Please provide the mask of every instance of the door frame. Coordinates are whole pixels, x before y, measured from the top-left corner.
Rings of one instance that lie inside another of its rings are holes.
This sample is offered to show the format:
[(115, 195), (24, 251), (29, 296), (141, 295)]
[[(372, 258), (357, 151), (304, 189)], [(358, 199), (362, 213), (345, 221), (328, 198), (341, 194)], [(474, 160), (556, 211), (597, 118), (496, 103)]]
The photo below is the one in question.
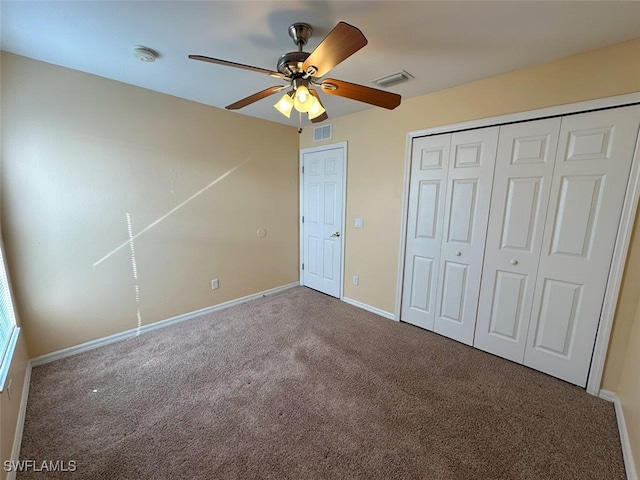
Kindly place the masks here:
[(347, 142), (337, 142), (339, 143), (325, 144), (320, 146), (300, 149), (299, 154), (299, 284), (304, 286), (303, 279), (303, 271), (302, 267), (304, 256), (304, 226), (302, 222), (302, 214), (304, 206), (304, 180), (303, 175), (304, 155), (308, 153), (313, 153), (341, 148), (343, 152), (343, 195), (341, 219), (341, 230), (340, 243), (341, 247), (340, 266), (340, 276), (339, 299), (343, 301), (344, 295), (344, 281), (345, 259), (346, 215), (347, 173)]
[[(635, 147), (622, 212), (615, 243), (612, 261), (606, 286), (602, 310), (598, 327), (587, 384), (586, 391), (593, 395), (599, 395), (605, 363), (623, 275), (640, 195), (640, 134)], [(395, 306), (394, 312), (396, 320), (400, 321), (403, 286), (409, 194), (412, 141), (417, 137), (440, 134), (504, 124), (520, 122), (610, 108), (626, 106), (640, 103), (640, 93), (627, 94), (533, 110), (446, 125), (409, 132), (406, 139), (403, 190), (403, 198)]]

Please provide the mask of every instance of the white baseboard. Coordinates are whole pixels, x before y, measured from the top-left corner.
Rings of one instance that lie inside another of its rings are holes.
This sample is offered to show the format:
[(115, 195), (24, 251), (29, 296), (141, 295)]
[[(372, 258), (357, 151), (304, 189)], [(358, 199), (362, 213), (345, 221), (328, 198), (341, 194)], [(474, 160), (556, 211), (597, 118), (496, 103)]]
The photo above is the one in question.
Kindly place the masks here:
[(378, 315), (392, 320), (397, 320), (394, 314), (363, 303), (343, 296), (342, 301), (349, 304), (365, 310)]
[[(23, 387), (22, 391), (19, 411), (11, 455), (11, 460), (16, 463), (19, 459), (21, 445), (24, 427), (31, 375), (32, 367), (31, 362), (28, 362), (25, 374)], [(11, 471), (7, 473), (7, 480), (16, 480), (17, 471), (12, 469)]]
[(610, 402), (614, 403), (617, 421), (620, 437), (623, 452), (624, 460), (627, 476), (627, 480), (638, 480), (638, 476), (636, 470), (632, 451), (624, 417), (622, 406), (619, 398), (616, 393), (606, 390), (600, 390), (599, 397)]
[(281, 292), (299, 285), (299, 282), (294, 282), (250, 295), (201, 309), (147, 325), (91, 341), (78, 345), (36, 357), (31, 360), (31, 365), (35, 367), (41, 365), (107, 345), (144, 333), (185, 321), (199, 316), (228, 308), (251, 300)]

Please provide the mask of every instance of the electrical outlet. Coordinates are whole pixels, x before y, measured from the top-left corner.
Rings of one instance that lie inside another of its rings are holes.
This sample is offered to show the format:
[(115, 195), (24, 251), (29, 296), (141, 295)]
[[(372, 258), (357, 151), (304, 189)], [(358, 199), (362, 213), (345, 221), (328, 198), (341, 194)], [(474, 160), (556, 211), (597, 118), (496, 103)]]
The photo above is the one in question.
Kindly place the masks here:
[(361, 229), (364, 228), (364, 219), (362, 218), (355, 218), (355, 220), (354, 224), (355, 228)]
[(356, 275), (354, 275), (353, 278), (353, 285), (358, 286), (359, 284), (359, 277)]
[(214, 290), (219, 288), (219, 284), (218, 279), (213, 279), (211, 282), (211, 289)]

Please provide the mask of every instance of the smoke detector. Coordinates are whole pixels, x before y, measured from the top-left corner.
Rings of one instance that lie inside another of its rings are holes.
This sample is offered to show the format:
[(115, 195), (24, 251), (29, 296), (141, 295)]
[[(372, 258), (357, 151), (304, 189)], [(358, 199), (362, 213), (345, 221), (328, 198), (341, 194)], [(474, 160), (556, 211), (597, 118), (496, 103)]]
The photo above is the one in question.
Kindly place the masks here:
[(133, 50), (134, 56), (141, 61), (149, 63), (154, 62), (159, 56), (157, 52), (147, 47), (141, 46), (135, 46)]

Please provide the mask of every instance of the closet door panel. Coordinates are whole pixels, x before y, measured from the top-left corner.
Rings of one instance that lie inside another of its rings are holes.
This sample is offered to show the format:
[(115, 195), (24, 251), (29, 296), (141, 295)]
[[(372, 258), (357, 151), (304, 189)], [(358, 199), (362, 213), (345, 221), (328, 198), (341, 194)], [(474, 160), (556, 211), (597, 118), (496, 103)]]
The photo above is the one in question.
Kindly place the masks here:
[(446, 183), (450, 151), (451, 134), (433, 136), (413, 139), (411, 165), (404, 280), (403, 285), (401, 320), (433, 331), (435, 313), (435, 304), (443, 223)]
[(523, 362), (526, 338), (533, 298), (558, 141), (561, 119), (555, 118), (502, 126), (500, 129), (484, 263), (477, 318), (474, 346), (519, 363)]
[(499, 127), (492, 127), (452, 134), (449, 171), (447, 183), (443, 234), (437, 285), (436, 312), (434, 327), (436, 332), (470, 345), (473, 341), (489, 209)]
[(549, 205), (524, 359), (526, 365), (583, 387), (586, 383), (624, 198), (632, 159), (640, 123), (640, 107), (635, 106), (563, 117)]

